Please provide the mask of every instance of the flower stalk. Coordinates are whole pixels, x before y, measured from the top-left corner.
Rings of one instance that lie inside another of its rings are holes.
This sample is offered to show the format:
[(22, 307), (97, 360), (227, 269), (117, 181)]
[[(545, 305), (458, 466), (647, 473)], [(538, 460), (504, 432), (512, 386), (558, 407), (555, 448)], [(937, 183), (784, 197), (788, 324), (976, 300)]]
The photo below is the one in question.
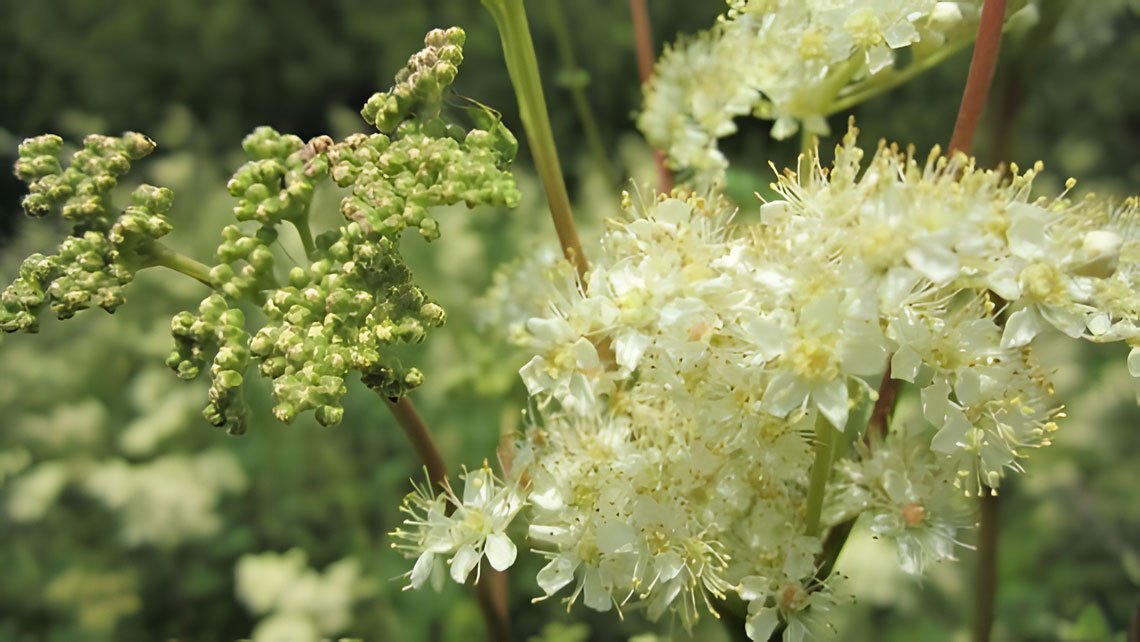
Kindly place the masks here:
[(805, 534), (814, 537), (819, 535), (821, 530), (820, 520), (825, 492), (833, 461), (833, 457), (837, 431), (821, 413), (817, 418), (815, 429), (815, 457), (811, 470), (809, 490), (807, 500), (805, 523)]
[(959, 151), (970, 153), (979, 120), (988, 98), (996, 69), (1006, 6), (1006, 0), (987, 0), (983, 4), (976, 42), (969, 69), (966, 83), (956, 121), (949, 145), (949, 152)]
[(522, 0), (482, 0), (483, 4), (494, 17), (501, 39), (507, 68), (516, 96), (529, 147), (545, 191), (554, 225), (565, 256), (575, 267), (583, 281), (589, 266), (573, 218), (573, 214), (554, 140), (541, 82), (533, 41)]
[(148, 266), (158, 266), (165, 267), (185, 275), (209, 287), (214, 287), (209, 275), (210, 268), (204, 264), (185, 255), (159, 242), (155, 242), (148, 245), (144, 253)]

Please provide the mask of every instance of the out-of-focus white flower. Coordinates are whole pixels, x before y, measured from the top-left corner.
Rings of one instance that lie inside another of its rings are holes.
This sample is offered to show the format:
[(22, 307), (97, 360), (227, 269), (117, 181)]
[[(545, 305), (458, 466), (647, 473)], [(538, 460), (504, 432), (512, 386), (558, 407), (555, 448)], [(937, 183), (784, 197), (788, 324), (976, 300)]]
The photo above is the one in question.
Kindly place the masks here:
[(321, 573), (309, 567), (306, 554), (299, 548), (280, 554), (271, 552), (242, 556), (235, 570), (237, 596), (254, 615), (266, 616), (255, 629), (254, 640), (311, 640), (345, 631), (351, 623), (351, 610), (360, 594), (360, 565), (355, 559), (347, 558), (330, 565)]
[(14, 480), (9, 486), (7, 501), (7, 513), (14, 522), (27, 522), (39, 520), (53, 504), (68, 482), (71, 476), (65, 463), (60, 461), (47, 461), (36, 465), (30, 470)]
[(708, 30), (680, 40), (664, 51), (645, 90), (645, 102), (637, 124), (651, 144), (668, 152), (671, 166), (692, 171), (699, 186), (719, 181), (728, 165), (715, 140), (736, 132), (735, 118), (749, 114), (773, 120), (772, 135), (779, 139), (790, 137), (802, 126), (811, 134), (827, 133), (826, 115), (843, 89), (857, 80), (863, 86), (893, 66), (897, 51), (912, 46), (915, 61), (946, 53), (948, 37), (968, 37), (969, 29), (963, 29), (964, 15), (976, 15), (978, 2), (947, 3), (930, 0), (878, 0), (874, 2), (838, 3), (828, 0), (728, 0), (728, 11)]
[(122, 537), (129, 546), (144, 545), (174, 546), (184, 541), (210, 536), (222, 526), (216, 507), (223, 494), (242, 491), (248, 482), (235, 456), (227, 450), (215, 450), (196, 455), (169, 455), (144, 464), (133, 465), (123, 460), (112, 460), (95, 464), (84, 475), (82, 482), (83, 488), (110, 508), (119, 512), (122, 520)]

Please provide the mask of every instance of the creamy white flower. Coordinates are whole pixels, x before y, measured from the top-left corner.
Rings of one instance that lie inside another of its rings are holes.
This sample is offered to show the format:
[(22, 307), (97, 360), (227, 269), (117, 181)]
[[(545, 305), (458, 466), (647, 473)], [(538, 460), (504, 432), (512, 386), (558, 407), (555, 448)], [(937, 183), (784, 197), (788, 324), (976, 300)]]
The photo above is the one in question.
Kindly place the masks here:
[[(622, 216), (609, 218), (583, 284), (568, 263), (543, 277), (547, 304), (531, 305), (514, 338), (533, 355), (521, 371), (535, 409), (506, 482), (491, 479), (463, 499), (423, 492), (409, 498), (409, 530), (396, 533), (414, 563), (412, 587), (443, 576), (441, 559), (449, 557), (452, 577), (462, 582), (485, 555), (496, 568), (514, 560), (515, 548), (503, 531), (525, 500), (529, 542), (547, 561), (535, 577), (541, 594), (603, 611), (637, 605), (651, 618), (672, 615), (688, 628), (717, 600), (735, 595), (748, 603), (747, 634), (763, 640), (783, 621), (786, 640), (802, 640), (835, 600), (824, 577), (816, 577), (820, 542), (814, 522), (826, 527), (865, 513), (871, 531), (896, 543), (902, 568), (918, 573), (930, 562), (952, 558), (961, 521), (950, 500), (998, 487), (1004, 474), (1019, 470), (1029, 450), (1047, 444), (1061, 414), (1048, 378), (1033, 358), (1033, 337), (1024, 345), (1003, 344), (1003, 332), (1018, 333), (1024, 309), (1062, 328), (1056, 309), (1079, 314), (1083, 339), (1130, 341), (1129, 372), (1140, 375), (1136, 206), (1029, 198), (1038, 168), (1000, 172), (979, 169), (963, 154), (946, 158), (936, 150), (923, 159), (885, 144), (868, 159), (850, 131), (826, 169), (811, 154), (775, 184), (780, 199), (762, 204), (759, 223), (738, 223), (722, 199), (679, 190), (644, 201), (626, 197)], [(811, 471), (826, 442), (814, 433), (820, 419), (843, 430), (855, 406), (865, 410), (889, 361), (892, 377), (922, 390), (908, 439), (901, 440), (897, 421), (869, 454), (864, 450), (837, 465), (823, 515), (807, 515), (806, 505), (821, 495)], [(883, 2), (851, 24), (837, 22), (861, 53), (859, 65), (874, 64), (879, 51), (914, 35), (890, 14), (906, 2)], [(1036, 280), (1043, 264), (1055, 268), (1065, 296), (1056, 299)], [(735, 21), (764, 20), (752, 2), (737, 2)], [(849, 6), (831, 17), (852, 16)]]
[[(455, 582), (463, 584), (485, 555), (494, 570), (505, 570), (513, 564), (517, 555), (517, 548), (505, 531), (524, 504), (524, 498), (517, 485), (500, 483), (485, 462), (481, 469), (463, 474), (465, 482), (462, 500), (447, 487), (437, 496), (426, 488), (419, 488), (407, 496), (401, 510), (410, 516), (404, 521), (409, 530), (396, 529), (391, 535), (408, 543), (392, 545), (418, 560), (409, 574), (409, 588), (418, 588), (434, 575), (437, 556), (449, 556), (450, 576)], [(448, 504), (454, 509), (449, 515)]]
[(913, 47), (916, 61), (942, 53), (949, 34), (968, 39), (969, 28), (963, 28), (963, 13), (956, 4), (930, 0), (877, 0), (873, 2), (837, 3), (830, 0), (729, 0), (729, 9), (709, 30), (681, 39), (663, 53), (645, 90), (645, 101), (637, 124), (651, 144), (667, 151), (672, 167), (693, 171), (697, 185), (707, 185), (721, 180), (727, 164), (715, 141), (736, 131), (735, 118), (750, 115), (773, 120), (772, 135), (779, 139), (790, 137), (803, 126), (809, 134), (827, 133), (826, 116), (836, 98), (850, 84), (866, 85), (894, 65), (896, 50), (925, 43), (925, 47)]

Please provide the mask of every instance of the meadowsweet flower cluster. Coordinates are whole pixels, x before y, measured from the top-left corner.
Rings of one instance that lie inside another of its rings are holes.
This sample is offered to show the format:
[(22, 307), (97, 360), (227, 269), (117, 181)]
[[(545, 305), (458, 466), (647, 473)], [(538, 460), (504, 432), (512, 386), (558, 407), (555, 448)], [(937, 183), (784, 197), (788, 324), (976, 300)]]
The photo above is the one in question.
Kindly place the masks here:
[[(732, 210), (715, 196), (679, 191), (644, 201), (627, 196), (624, 216), (611, 222), (595, 251), (584, 283), (564, 264), (546, 271), (543, 299), (532, 282), (521, 285), (529, 300), (542, 299), (513, 334), (535, 356), (520, 370), (537, 415), (523, 438), (505, 482), (480, 471), (479, 501), (423, 493), (413, 495), (405, 552), (418, 558), (411, 585), (424, 584), (436, 554), (450, 554), (454, 580), (464, 580), (484, 550), (496, 569), (512, 557), (502, 537), (519, 501), (525, 501), (526, 540), (549, 560), (536, 577), (541, 592), (602, 611), (639, 604), (652, 619), (671, 611), (689, 626), (703, 610), (725, 609), (731, 595), (747, 603), (746, 633), (763, 641), (782, 625), (785, 640), (802, 640), (840, 597), (819, 568), (824, 529), (863, 514), (874, 532), (897, 543), (902, 568), (918, 574), (928, 562), (952, 558), (958, 531), (971, 522), (955, 502), (998, 486), (1006, 473), (1019, 470), (1030, 450), (1047, 444), (1062, 414), (1047, 374), (1032, 355), (1035, 337), (1053, 330), (1090, 341), (1129, 341), (1133, 375), (1140, 342), (1137, 252), (1140, 248), (1137, 202), (1030, 198), (1037, 167), (1025, 172), (980, 170), (965, 155), (916, 157), (913, 152), (883, 145), (866, 161), (851, 129), (827, 169), (811, 154), (774, 186), (782, 198), (764, 203), (758, 223), (735, 223)], [(919, 390), (926, 427), (863, 437), (858, 434), (888, 363), (892, 377)], [(479, 519), (447, 515), (446, 502), (478, 511)]]
[(735, 118), (750, 115), (775, 121), (771, 133), (778, 140), (792, 136), (802, 125), (810, 135), (827, 133), (826, 115), (832, 112), (833, 102), (840, 96), (893, 73), (897, 50), (909, 47), (912, 67), (945, 52), (951, 42), (969, 41), (970, 21), (976, 21), (979, 1), (939, 2), (932, 0), (879, 0), (872, 2), (838, 3), (827, 0), (729, 0), (727, 12), (708, 30), (677, 42), (660, 57), (648, 86), (638, 125), (652, 146), (667, 151), (673, 169), (688, 169), (704, 184), (719, 179), (728, 165), (715, 141), (736, 131)]

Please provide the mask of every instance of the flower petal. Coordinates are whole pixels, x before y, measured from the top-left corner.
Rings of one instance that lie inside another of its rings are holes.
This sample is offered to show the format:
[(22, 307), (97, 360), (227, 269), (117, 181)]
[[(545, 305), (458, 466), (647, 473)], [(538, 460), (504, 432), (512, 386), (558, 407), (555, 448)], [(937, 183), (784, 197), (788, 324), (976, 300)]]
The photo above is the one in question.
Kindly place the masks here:
[(536, 578), (538, 584), (547, 595), (552, 595), (571, 582), (574, 578), (574, 573), (578, 564), (566, 556), (558, 556), (553, 559), (537, 573)]
[(478, 563), (481, 558), (481, 554), (475, 550), (474, 546), (468, 544), (459, 549), (451, 561), (450, 574), (453, 580), (460, 584), (465, 583), (467, 578), (471, 571)]
[(490, 564), (495, 570), (502, 571), (510, 567), (515, 561), (517, 554), (517, 547), (504, 533), (492, 533), (486, 538), (485, 549), (485, 554)]

